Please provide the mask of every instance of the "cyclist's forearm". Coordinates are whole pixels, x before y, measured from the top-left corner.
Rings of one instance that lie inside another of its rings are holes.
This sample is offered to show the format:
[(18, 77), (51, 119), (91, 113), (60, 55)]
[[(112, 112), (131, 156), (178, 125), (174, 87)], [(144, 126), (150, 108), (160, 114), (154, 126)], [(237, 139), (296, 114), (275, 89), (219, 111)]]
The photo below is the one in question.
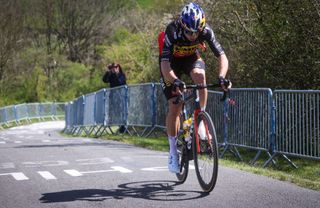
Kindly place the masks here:
[(161, 64), (161, 71), (164, 78), (166, 80), (172, 83), (173, 83), (174, 80), (178, 78), (175, 74), (173, 70), (172, 70), (170, 66), (170, 62), (168, 61), (162, 61)]
[(224, 54), (223, 54), (218, 57), (219, 61), (219, 77), (221, 77), (225, 78), (228, 70), (228, 60), (226, 55)]

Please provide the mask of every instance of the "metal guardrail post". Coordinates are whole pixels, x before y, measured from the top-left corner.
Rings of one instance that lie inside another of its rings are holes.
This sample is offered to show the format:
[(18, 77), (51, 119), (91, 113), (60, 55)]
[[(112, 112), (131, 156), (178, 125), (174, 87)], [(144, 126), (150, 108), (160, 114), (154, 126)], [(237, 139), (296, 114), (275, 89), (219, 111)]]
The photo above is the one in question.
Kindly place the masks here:
[(129, 116), (128, 107), (128, 99), (129, 101), (128, 94), (128, 87), (129, 86), (125, 85), (125, 110), (124, 108), (125, 114), (125, 126), (126, 130), (124, 131), (127, 131), (128, 121), (128, 114)]

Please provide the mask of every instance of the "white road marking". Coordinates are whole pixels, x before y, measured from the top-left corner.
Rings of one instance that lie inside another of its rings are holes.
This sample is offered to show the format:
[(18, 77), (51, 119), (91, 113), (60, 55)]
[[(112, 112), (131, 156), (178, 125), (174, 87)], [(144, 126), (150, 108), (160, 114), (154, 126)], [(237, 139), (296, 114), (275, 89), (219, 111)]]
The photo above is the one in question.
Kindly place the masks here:
[(5, 162), (7, 163), (0, 163), (0, 169), (6, 169), (15, 168), (15, 167), (14, 163), (10, 162)]
[(38, 171), (38, 172), (41, 176), (47, 180), (51, 180), (58, 179), (56, 177), (49, 172), (47, 171)]
[[(167, 166), (161, 166), (159, 167), (155, 167), (143, 168), (140, 170), (145, 171), (168, 171), (168, 170)], [(193, 165), (189, 164), (189, 169), (193, 169), (194, 171), (195, 167)]]
[(110, 168), (112, 168), (112, 170), (104, 170), (88, 171), (80, 172), (80, 171), (73, 169), (67, 170), (65, 170), (63, 171), (70, 175), (75, 177), (82, 176), (84, 174), (100, 173), (113, 172), (118, 171), (122, 173), (132, 173), (132, 171), (123, 167), (118, 166), (114, 166)]
[(22, 141), (14, 141), (14, 143), (18, 144), (22, 143)]
[(65, 170), (63, 171), (70, 175), (76, 177), (84, 175), (83, 174), (76, 170), (72, 169), (73, 170)]
[(15, 179), (19, 181), (24, 180), (29, 180), (29, 178), (25, 176), (22, 172), (14, 172), (12, 173), (6, 173), (0, 174), (0, 176), (3, 176), (10, 175)]
[(110, 167), (112, 168), (117, 171), (118, 171), (122, 173), (131, 173), (132, 171), (128, 169), (118, 166), (112, 166), (114, 167)]
[(107, 157), (103, 157), (105, 158), (97, 158), (83, 159), (79, 159), (75, 160), (80, 164), (78, 165), (93, 165), (100, 164), (109, 163), (113, 163), (114, 161)]
[(0, 141), (0, 144), (6, 144), (6, 142), (4, 141)]
[(28, 162), (23, 162), (21, 163), (27, 167), (35, 167), (48, 166), (46, 167), (50, 166), (52, 167), (53, 166), (62, 166), (67, 165), (70, 163), (67, 161), (32, 161)]
[(51, 142), (51, 140), (42, 140), (42, 142), (46, 143)]
[(0, 137), (2, 139), (6, 141), (9, 139), (5, 137)]
[(168, 170), (167, 166), (164, 166), (160, 167), (155, 167), (143, 168), (140, 170), (145, 171), (167, 171)]

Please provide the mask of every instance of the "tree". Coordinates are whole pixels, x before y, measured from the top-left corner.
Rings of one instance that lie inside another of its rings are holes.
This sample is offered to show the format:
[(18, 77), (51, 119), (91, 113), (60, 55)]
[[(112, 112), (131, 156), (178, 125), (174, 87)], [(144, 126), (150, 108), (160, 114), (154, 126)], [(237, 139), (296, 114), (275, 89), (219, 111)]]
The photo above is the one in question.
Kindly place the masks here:
[(0, 25), (0, 81), (3, 79), (5, 74), (7, 65), (9, 61), (13, 56), (17, 49), (20, 48), (22, 35), (23, 25), (21, 7), (18, 0), (7, 1), (5, 0), (0, 0), (0, 20), (1, 18)]

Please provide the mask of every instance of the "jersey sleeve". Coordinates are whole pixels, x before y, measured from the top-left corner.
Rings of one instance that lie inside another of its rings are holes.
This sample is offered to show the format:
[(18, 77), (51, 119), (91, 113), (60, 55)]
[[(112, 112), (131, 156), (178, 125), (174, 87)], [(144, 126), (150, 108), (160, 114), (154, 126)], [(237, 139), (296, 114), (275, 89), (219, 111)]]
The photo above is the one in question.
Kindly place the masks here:
[(218, 57), (223, 54), (225, 53), (223, 48), (220, 43), (216, 40), (215, 35), (212, 29), (207, 25), (206, 25), (203, 33), (205, 41), (207, 42), (210, 48), (216, 57)]
[(160, 55), (160, 61), (169, 61), (172, 59), (173, 53), (173, 47), (174, 43), (177, 38), (176, 39), (177, 33), (176, 35), (176, 30), (173, 24), (172, 23), (168, 25), (165, 31), (164, 38), (164, 43), (162, 52)]

